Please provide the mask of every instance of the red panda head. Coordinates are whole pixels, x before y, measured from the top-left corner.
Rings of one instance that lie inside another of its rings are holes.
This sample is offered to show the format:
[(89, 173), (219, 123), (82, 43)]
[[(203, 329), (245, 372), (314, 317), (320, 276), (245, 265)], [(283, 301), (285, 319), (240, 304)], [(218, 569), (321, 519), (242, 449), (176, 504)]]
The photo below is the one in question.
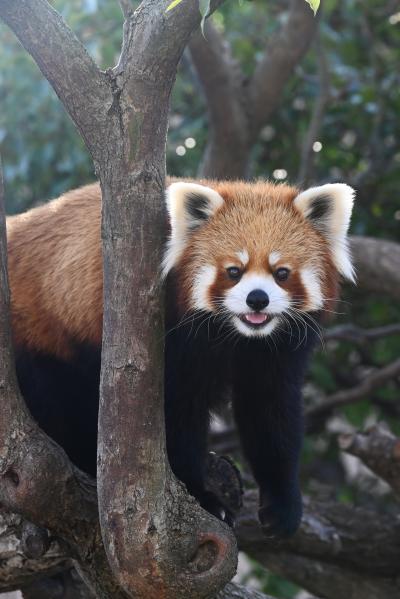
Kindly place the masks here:
[(178, 302), (183, 313), (198, 310), (218, 314), (232, 323), (237, 331), (247, 336), (267, 336), (290, 316), (300, 318), (302, 314), (331, 308), (336, 298), (339, 276), (355, 281), (347, 239), (347, 235), (355, 192), (345, 184), (328, 184), (301, 192), (293, 187), (262, 182), (253, 183), (204, 181), (205, 185), (188, 182), (173, 182), (167, 190), (167, 206), (170, 219), (171, 232), (163, 263), (164, 275), (174, 268), (178, 282)]

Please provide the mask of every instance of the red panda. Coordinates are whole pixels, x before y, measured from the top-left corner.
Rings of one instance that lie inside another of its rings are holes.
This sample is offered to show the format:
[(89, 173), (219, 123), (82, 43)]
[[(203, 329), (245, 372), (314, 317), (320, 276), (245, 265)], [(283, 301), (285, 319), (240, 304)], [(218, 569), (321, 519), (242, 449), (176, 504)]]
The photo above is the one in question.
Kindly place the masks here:
[[(173, 471), (206, 509), (232, 524), (232, 515), (204, 486), (209, 414), (229, 395), (243, 448), (260, 490), (260, 522), (269, 535), (290, 535), (297, 529), (303, 512), (297, 474), (302, 437), (301, 385), (310, 353), (316, 341), (315, 323), (337, 298), (339, 277), (355, 280), (347, 241), (354, 191), (345, 184), (330, 184), (301, 191), (293, 187), (262, 182), (171, 181), (165, 194), (170, 230), (161, 271), (167, 285), (165, 353), (165, 407), (168, 455)], [(102, 325), (102, 268), (100, 226), (101, 189), (95, 184), (68, 193), (53, 202), (7, 220), (12, 325), (19, 383), (29, 408), (44, 430), (65, 448), (74, 463), (91, 474), (95, 474), (98, 395)]]

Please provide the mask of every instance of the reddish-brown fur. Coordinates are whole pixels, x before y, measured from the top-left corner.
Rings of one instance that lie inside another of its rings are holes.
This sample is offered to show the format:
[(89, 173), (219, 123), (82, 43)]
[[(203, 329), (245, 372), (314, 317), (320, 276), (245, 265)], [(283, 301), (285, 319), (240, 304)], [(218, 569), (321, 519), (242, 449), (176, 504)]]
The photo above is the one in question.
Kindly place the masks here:
[(22, 214), (7, 219), (9, 275), (11, 292), (11, 311), (14, 340), (17, 347), (22, 346), (27, 349), (35, 349), (65, 359), (72, 358), (76, 342), (88, 342), (98, 346), (101, 342), (102, 328), (102, 263), (100, 239), (100, 221), (101, 195), (99, 185), (94, 184), (70, 192), (51, 202)]
[[(98, 184), (92, 184), (70, 192), (49, 203), (7, 220), (9, 268), (12, 306), (12, 324), (15, 344), (30, 349), (38, 349), (64, 359), (72, 358), (77, 341), (100, 346), (102, 330), (102, 263), (100, 234), (101, 192)], [(322, 289), (325, 297), (329, 298), (324, 307), (329, 309), (337, 292), (337, 275), (325, 240), (299, 213), (293, 206), (293, 200), (299, 192), (295, 187), (265, 183), (199, 181), (217, 190), (226, 203), (211, 220), (192, 234), (190, 242), (179, 263), (179, 302), (186, 310), (196, 268), (209, 261), (211, 255), (220, 267), (217, 281), (210, 291), (211, 298), (218, 297), (234, 283), (227, 278), (223, 266), (226, 262), (239, 263), (236, 252), (245, 247), (251, 256), (247, 269), (269, 271), (268, 254), (277, 250), (282, 253), (282, 263), (290, 263), (294, 273), (288, 282), (281, 285), (306, 302), (306, 292), (296, 271), (297, 267), (312, 259), (317, 266), (322, 266)]]

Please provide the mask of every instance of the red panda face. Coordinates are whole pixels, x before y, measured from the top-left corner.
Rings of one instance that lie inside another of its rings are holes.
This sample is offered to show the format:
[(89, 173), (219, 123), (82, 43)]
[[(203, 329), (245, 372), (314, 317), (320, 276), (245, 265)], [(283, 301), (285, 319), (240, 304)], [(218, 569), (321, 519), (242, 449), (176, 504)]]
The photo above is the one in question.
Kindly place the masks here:
[(353, 202), (353, 190), (345, 184), (330, 184), (300, 192), (291, 186), (266, 183), (210, 182), (205, 185), (186, 182), (171, 183), (167, 191), (167, 205), (170, 217), (171, 233), (164, 259), (164, 274), (175, 268), (178, 279), (178, 301), (183, 313), (190, 311), (204, 311), (217, 314), (231, 323), (238, 332), (249, 337), (268, 336), (290, 317), (299, 320), (307, 313), (330, 308), (336, 297), (339, 274), (353, 281), (353, 271), (347, 243), (347, 233)]

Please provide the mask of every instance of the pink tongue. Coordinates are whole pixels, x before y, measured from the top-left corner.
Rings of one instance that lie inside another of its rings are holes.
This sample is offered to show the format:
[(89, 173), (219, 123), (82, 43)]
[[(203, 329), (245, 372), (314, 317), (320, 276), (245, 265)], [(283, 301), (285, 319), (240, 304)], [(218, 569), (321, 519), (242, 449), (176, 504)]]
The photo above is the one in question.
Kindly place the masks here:
[(262, 313), (247, 313), (249, 314), (245, 314), (245, 320), (253, 324), (260, 324), (266, 321), (267, 319), (267, 315)]

